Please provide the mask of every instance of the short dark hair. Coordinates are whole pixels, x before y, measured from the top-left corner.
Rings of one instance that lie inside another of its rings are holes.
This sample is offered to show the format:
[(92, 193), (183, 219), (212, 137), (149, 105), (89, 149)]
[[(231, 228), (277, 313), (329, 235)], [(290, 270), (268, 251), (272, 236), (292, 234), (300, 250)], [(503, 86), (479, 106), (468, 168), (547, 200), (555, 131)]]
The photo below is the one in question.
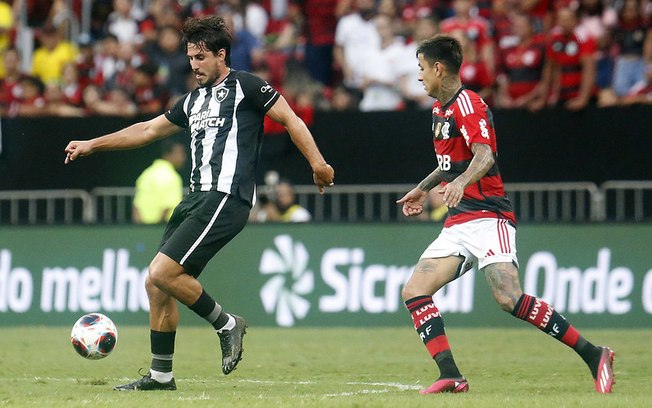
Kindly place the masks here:
[(419, 45), (416, 52), (417, 56), (422, 53), (424, 59), (432, 66), (435, 62), (439, 62), (445, 65), (449, 72), (454, 73), (458, 73), (462, 63), (462, 52), (460, 43), (453, 37), (443, 35), (439, 35), (432, 38), (422, 41)]
[(202, 18), (190, 18), (185, 21), (181, 31), (183, 35), (183, 43), (186, 50), (189, 43), (204, 47), (215, 54), (221, 49), (224, 49), (226, 53), (226, 64), (230, 66), (230, 61), (232, 36), (228, 29), (224, 20), (221, 16), (214, 15)]

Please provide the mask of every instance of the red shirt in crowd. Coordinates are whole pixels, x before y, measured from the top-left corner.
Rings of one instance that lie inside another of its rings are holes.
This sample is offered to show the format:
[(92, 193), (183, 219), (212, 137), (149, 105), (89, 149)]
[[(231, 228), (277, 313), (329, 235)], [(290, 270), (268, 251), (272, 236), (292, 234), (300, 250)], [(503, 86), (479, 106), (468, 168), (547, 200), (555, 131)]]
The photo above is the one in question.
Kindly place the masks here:
[(485, 19), (479, 18), (473, 18), (466, 21), (463, 21), (456, 17), (451, 17), (443, 20), (440, 24), (440, 29), (441, 33), (448, 34), (460, 30), (464, 32), (468, 40), (474, 44), (474, 48), (479, 52), (484, 46), (491, 43), (491, 40), (489, 32), (489, 27)]
[(552, 30), (547, 46), (546, 57), (550, 59), (560, 67), (560, 88), (559, 101), (566, 101), (578, 96), (582, 79), (582, 58), (588, 56), (594, 56), (596, 49), (596, 45), (595, 40), (576, 29), (572, 34), (565, 34), (560, 29), (556, 28)]
[(545, 54), (545, 42), (533, 40), (525, 43), (504, 49), (500, 55), (499, 72), (507, 76), (508, 82), (508, 93), (511, 98), (515, 99), (527, 94), (534, 90), (540, 80), (541, 80)]

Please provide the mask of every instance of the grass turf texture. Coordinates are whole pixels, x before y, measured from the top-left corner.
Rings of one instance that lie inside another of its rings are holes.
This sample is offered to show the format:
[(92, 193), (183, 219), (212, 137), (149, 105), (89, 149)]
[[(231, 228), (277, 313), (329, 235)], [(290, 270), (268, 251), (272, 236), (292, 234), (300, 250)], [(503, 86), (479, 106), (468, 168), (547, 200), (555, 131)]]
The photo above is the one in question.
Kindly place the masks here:
[(429, 385), (437, 375), (437, 370), (414, 331), (406, 323), (406, 327), (369, 329), (280, 329), (251, 327), (246, 337), (244, 359), (230, 376), (220, 374), (218, 337), (207, 327), (181, 327), (178, 333), (174, 367), (178, 390), (173, 392), (116, 392), (112, 387), (138, 378), (137, 369), (150, 367), (148, 328), (142, 327), (119, 327), (119, 342), (114, 354), (103, 360), (87, 361), (76, 355), (69, 341), (69, 328), (2, 328), (0, 338), (0, 407), (174, 407), (178, 406), (233, 407), (427, 407), (649, 407), (652, 403), (652, 390), (650, 378), (652, 330), (587, 330), (583, 333), (597, 344), (609, 344), (616, 352), (615, 370), (617, 382), (612, 395), (600, 395), (595, 392), (588, 368), (574, 352), (555, 340), (533, 329), (470, 329), (448, 328), (448, 335), (459, 366), (470, 382), (470, 393), (421, 396), (417, 390)]

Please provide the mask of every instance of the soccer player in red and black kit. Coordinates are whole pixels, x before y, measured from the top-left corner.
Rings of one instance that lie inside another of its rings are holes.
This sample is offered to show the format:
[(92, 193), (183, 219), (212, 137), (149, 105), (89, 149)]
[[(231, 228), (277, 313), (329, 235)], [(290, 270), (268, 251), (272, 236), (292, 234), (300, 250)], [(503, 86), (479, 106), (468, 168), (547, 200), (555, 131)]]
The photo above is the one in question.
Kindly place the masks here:
[(479, 270), (484, 272), (494, 297), (502, 309), (531, 324), (574, 349), (588, 365), (599, 393), (610, 393), (614, 382), (613, 365), (614, 352), (606, 346), (595, 346), (582, 337), (567, 320), (543, 300), (523, 293), (519, 282), (515, 240), (515, 217), (510, 203), (507, 197), (496, 161), (497, 153), (492, 113), (481, 98), (461, 85), (459, 71), (462, 61), (460, 45), (455, 39), (445, 36), (438, 36), (421, 43), (417, 49), (418, 64), (420, 69), (419, 78), (428, 94), (436, 99), (432, 108), (434, 143), (438, 167), (414, 188), (398, 201), (406, 217), (421, 214), (428, 192), (440, 183), (444, 201), (449, 208), (449, 215), (438, 238), (427, 247), (402, 291), (402, 296), (413, 320), (414, 326), (440, 371), (440, 377), (421, 394), (468, 391), (468, 383), (457, 367), (446, 336), (442, 317), (433, 301), (433, 295), (446, 284), (461, 276), (477, 261)]

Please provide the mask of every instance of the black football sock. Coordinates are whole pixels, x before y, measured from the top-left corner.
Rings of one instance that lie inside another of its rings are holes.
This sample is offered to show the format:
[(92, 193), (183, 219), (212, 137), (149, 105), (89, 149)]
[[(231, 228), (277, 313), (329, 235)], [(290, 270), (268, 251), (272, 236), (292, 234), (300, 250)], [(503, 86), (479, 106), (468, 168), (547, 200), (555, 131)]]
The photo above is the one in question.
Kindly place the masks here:
[(152, 378), (160, 382), (167, 382), (171, 380), (172, 374), (173, 358), (176, 332), (162, 332), (151, 330), (150, 333), (151, 351), (152, 355), (151, 367), (150, 371)]
[(423, 342), (432, 358), (434, 359), (440, 370), (440, 378), (460, 378), (462, 376), (453, 358), (444, 328), (444, 323), (440, 313), (434, 304), (431, 296), (419, 296), (405, 301), (406, 306), (411, 315), (416, 330)]
[(230, 317), (214, 299), (203, 290), (202, 291), (201, 295), (195, 303), (189, 307), (192, 311), (212, 324), (215, 330), (220, 330), (230, 321)]

